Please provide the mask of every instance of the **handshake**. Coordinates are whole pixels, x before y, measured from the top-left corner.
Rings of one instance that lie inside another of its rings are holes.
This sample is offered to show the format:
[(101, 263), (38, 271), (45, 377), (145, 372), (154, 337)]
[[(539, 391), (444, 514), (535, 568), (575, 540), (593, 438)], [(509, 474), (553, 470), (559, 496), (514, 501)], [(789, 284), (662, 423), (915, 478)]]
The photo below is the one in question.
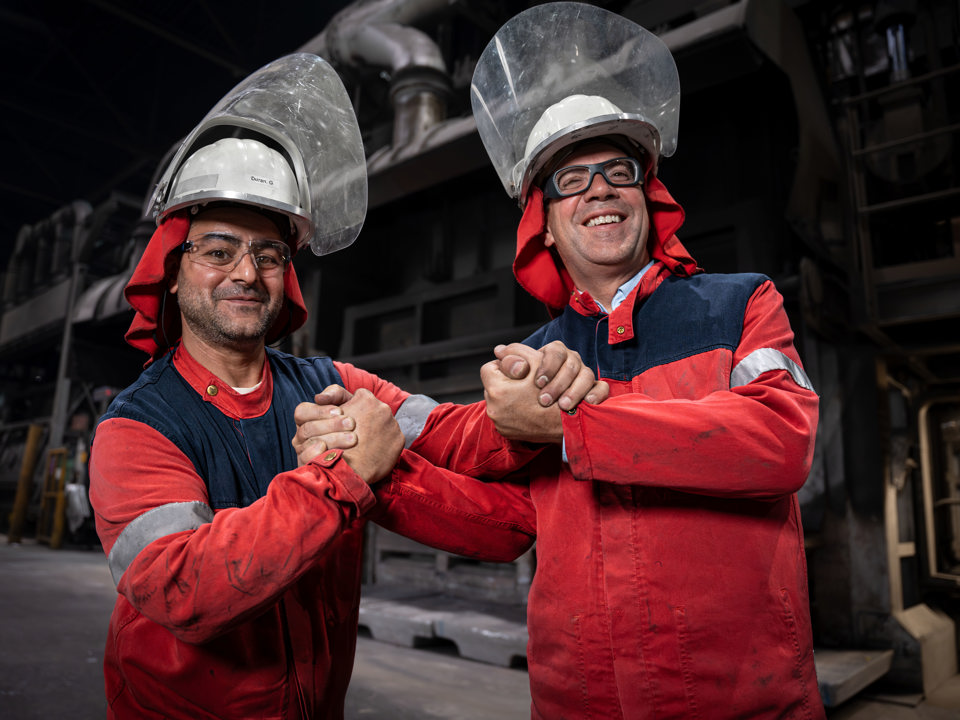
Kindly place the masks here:
[[(581, 401), (596, 405), (606, 399), (610, 390), (605, 382), (596, 380), (592, 370), (584, 365), (578, 354), (556, 341), (538, 350), (516, 343), (494, 348), (495, 359), (480, 368), (487, 414), (502, 435), (512, 440), (540, 443), (560, 443), (562, 439), (562, 412), (572, 412)], [(404, 446), (404, 437), (390, 407), (368, 390), (362, 389), (352, 394), (339, 385), (331, 385), (315, 396), (313, 402), (299, 403), (294, 414), (297, 430), (292, 442), (301, 467), (328, 450), (342, 450), (344, 459), (358, 475), (371, 485), (390, 473)]]

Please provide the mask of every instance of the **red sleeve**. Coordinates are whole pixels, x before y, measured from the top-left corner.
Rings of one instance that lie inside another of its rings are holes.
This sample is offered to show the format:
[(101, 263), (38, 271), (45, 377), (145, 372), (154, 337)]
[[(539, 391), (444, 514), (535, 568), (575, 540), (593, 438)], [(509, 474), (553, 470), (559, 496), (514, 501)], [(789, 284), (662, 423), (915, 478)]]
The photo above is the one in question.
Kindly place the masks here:
[[(641, 393), (618, 395), (599, 405), (581, 404), (574, 415), (564, 416), (565, 445), (572, 472), (578, 478), (625, 484), (666, 487), (687, 492), (723, 497), (772, 498), (796, 492), (805, 481), (812, 461), (818, 414), (817, 394), (800, 386), (786, 370), (769, 370), (747, 384), (727, 390), (716, 390), (699, 398), (658, 400)], [(766, 348), (777, 350), (799, 366), (800, 360), (793, 346), (793, 335), (778, 292), (769, 281), (756, 290), (747, 307), (741, 341), (732, 358), (731, 368), (755, 350)]]
[(369, 390), (380, 400), (390, 406), (394, 413), (411, 394), (371, 373), (344, 362), (332, 361), (343, 381), (344, 388), (352, 393), (361, 388)]
[[(547, 446), (511, 441), (500, 435), (486, 413), (486, 403), (479, 402), (467, 405), (445, 403), (437, 405), (424, 420), (423, 429), (408, 448), (437, 466), (471, 477), (498, 479), (517, 471), (542, 451)], [(369, 389), (382, 401), (391, 406), (395, 414), (410, 394), (372, 374), (345, 363), (334, 362), (347, 389), (352, 392), (361, 387)]]
[[(118, 582), (119, 590), (142, 614), (185, 641), (195, 643), (207, 641), (257, 613), (273, 602), (332, 546), (344, 528), (376, 502), (369, 487), (337, 454), (323, 465), (316, 462), (274, 477), (265, 496), (247, 507), (224, 509), (195, 529), (173, 532), (153, 540), (137, 553)], [(177, 503), (209, 503), (205, 485), (188, 459), (163, 435), (142, 423), (124, 419), (109, 419), (98, 427), (90, 458), (90, 495), (99, 536), (108, 555), (129, 524), (151, 510)]]
[(452, 553), (486, 561), (507, 562), (516, 559), (532, 545), (536, 534), (536, 514), (526, 485), (503, 482), (485, 482), (459, 475), (432, 465), (415, 453), (405, 450), (388, 480), (376, 486), (377, 507), (370, 517), (383, 527), (430, 546)]

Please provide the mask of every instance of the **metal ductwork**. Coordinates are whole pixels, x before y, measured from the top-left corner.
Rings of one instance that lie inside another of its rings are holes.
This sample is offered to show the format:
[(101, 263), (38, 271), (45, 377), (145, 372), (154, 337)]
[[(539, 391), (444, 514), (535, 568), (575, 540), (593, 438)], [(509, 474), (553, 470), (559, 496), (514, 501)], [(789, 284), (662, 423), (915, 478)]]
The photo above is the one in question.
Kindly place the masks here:
[(392, 146), (394, 150), (417, 145), (429, 129), (442, 122), (446, 115), (446, 101), (452, 85), (438, 45), (425, 33), (409, 25), (415, 21), (446, 8), (448, 0), (362, 0), (337, 13), (320, 34), (301, 47), (299, 51), (317, 54), (334, 63), (349, 65), (364, 64), (387, 68), (391, 80), (390, 95), (394, 113)]
[(93, 210), (87, 201), (76, 200), (35, 224), (22, 226), (18, 234), (15, 247), (4, 279), (3, 304), (9, 307), (13, 307), (38, 295), (59, 282), (69, 274), (75, 250), (77, 228), (83, 228)]

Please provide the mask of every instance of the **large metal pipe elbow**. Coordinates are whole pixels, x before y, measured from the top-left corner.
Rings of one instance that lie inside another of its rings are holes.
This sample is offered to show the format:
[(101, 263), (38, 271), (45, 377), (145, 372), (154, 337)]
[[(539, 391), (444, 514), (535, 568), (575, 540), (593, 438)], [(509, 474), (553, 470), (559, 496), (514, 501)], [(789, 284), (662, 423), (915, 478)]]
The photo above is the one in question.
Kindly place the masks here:
[(446, 67), (438, 47), (427, 34), (415, 28), (392, 23), (356, 24), (336, 27), (327, 37), (327, 50), (333, 59), (350, 64), (364, 63), (388, 68), (392, 75), (410, 67), (427, 67), (442, 73), (446, 73)]
[(446, 101), (450, 86), (450, 80), (440, 49), (430, 36), (408, 24), (448, 6), (448, 0), (360, 0), (338, 13), (321, 33), (301, 47), (301, 51), (317, 54), (333, 62), (349, 65), (365, 64), (387, 69), (391, 79), (391, 99), (394, 111), (393, 147), (399, 147), (413, 143), (430, 128), (445, 119)]
[(392, 73), (410, 66), (428, 67), (443, 72), (447, 72), (440, 50), (429, 35), (411, 26), (418, 19), (443, 9), (449, 4), (449, 0), (360, 0), (343, 9), (333, 17), (323, 31), (301, 47), (301, 51), (320, 55), (329, 60), (353, 65), (360, 61), (389, 68)]

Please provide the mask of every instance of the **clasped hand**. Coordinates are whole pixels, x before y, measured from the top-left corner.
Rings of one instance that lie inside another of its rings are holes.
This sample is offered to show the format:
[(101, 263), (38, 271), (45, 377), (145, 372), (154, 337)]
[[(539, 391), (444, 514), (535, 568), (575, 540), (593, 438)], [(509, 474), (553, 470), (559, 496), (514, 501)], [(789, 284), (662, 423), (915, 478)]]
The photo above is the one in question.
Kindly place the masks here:
[[(558, 443), (562, 441), (562, 413), (572, 411), (581, 401), (596, 404), (606, 399), (610, 389), (605, 382), (596, 380), (592, 371), (584, 365), (578, 353), (556, 341), (538, 350), (518, 343), (497, 346), (494, 350), (495, 358), (481, 368), (487, 413), (501, 435), (513, 440), (543, 443)], [(300, 403), (295, 410), (296, 433), (292, 441), (301, 467), (329, 449), (341, 449), (345, 460), (369, 484), (388, 475), (403, 448), (404, 439), (389, 407), (364, 388), (352, 394), (339, 385), (331, 385), (309, 402)]]
[(494, 351), (496, 359), (481, 367), (481, 376), (488, 415), (503, 436), (513, 440), (546, 443), (561, 443), (563, 436), (562, 413), (573, 411), (581, 402), (599, 404), (609, 396), (609, 387), (606, 382), (597, 381), (591, 369), (584, 365), (578, 353), (569, 349), (559, 341), (555, 341), (538, 350), (519, 343), (497, 346)]
[(299, 466), (303, 466), (322, 453), (331, 449), (343, 449), (343, 459), (368, 483), (372, 484), (389, 474), (396, 463), (404, 445), (404, 438), (389, 406), (378, 399), (369, 390), (360, 389), (353, 395), (340, 385), (331, 385), (315, 396), (313, 402), (301, 402), (295, 409), (294, 418), (298, 429), (291, 443), (297, 453)]

